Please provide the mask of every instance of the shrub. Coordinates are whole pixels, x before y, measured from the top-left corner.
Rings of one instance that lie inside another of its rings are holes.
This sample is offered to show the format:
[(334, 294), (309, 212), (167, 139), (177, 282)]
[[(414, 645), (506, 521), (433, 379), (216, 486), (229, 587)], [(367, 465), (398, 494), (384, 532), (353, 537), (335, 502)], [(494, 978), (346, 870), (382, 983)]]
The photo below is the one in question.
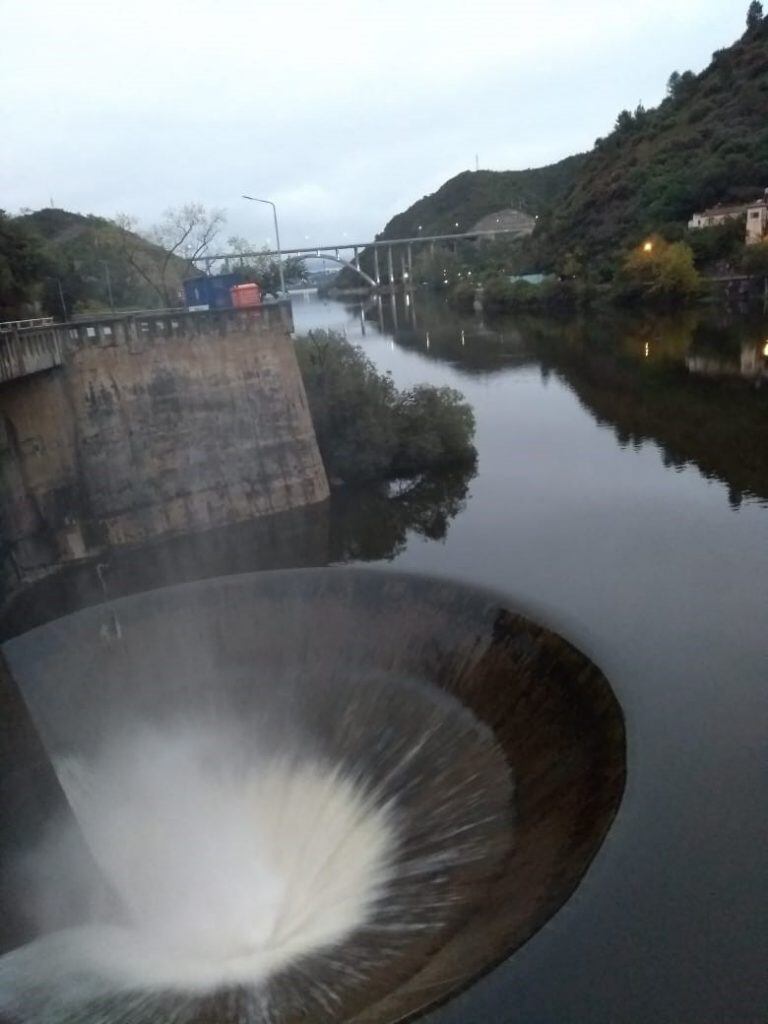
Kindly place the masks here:
[(334, 332), (317, 331), (296, 340), (296, 350), (320, 451), (329, 477), (334, 481), (353, 482), (411, 476), (431, 470), (474, 460), (476, 454), (473, 446), (474, 418), (471, 408), (455, 390), (424, 385), (399, 393), (390, 375), (379, 372), (361, 349)]
[(471, 442), (475, 427), (473, 412), (460, 393), (451, 388), (420, 385), (400, 394), (395, 405), (395, 419), (398, 443), (392, 462), (392, 468), (395, 476), (411, 476), (432, 468), (439, 468), (458, 463), (472, 461), (476, 454)]
[(745, 217), (738, 217), (721, 224), (692, 230), (687, 233), (687, 242), (693, 253), (696, 266), (705, 266), (720, 260), (726, 260), (732, 258), (742, 248), (745, 232)]
[(701, 281), (694, 265), (693, 253), (690, 247), (683, 242), (668, 243), (662, 237), (656, 237), (649, 242), (650, 248), (639, 246), (628, 254), (618, 275), (614, 297), (620, 301), (652, 300), (662, 302), (685, 301), (692, 299), (701, 291)]
[(465, 280), (459, 282), (452, 290), (449, 296), (449, 300), (452, 306), (457, 309), (464, 312), (470, 312), (473, 310), (476, 290), (476, 286), (470, 281)]
[(759, 277), (768, 277), (768, 240), (760, 243), (744, 246), (741, 252), (739, 262), (741, 268), (745, 273)]

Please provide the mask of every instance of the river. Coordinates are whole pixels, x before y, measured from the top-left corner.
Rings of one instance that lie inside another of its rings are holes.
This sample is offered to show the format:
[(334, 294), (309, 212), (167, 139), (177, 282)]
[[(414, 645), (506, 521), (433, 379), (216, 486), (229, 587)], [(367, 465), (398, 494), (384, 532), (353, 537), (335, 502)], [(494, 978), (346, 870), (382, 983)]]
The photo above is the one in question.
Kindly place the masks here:
[(768, 1004), (765, 908), (768, 904), (765, 749), (768, 719), (768, 386), (757, 389), (768, 325), (760, 319), (729, 322), (693, 314), (662, 323), (639, 320), (601, 324), (462, 318), (418, 297), (363, 309), (315, 299), (293, 303), (297, 333), (322, 327), (342, 331), (401, 387), (424, 381), (460, 389), (476, 411), (479, 462), (460, 510), (435, 539), (411, 529), (390, 562), (396, 568), (449, 576), (509, 592), (585, 650), (606, 672), (626, 712), (628, 732), (628, 784), (622, 808), (607, 841), (574, 898), (517, 955), (431, 1019), (448, 1023), (495, 1022), (616, 1024), (758, 1022)]
[(6, 635), (81, 605), (175, 580), (281, 566), (357, 562), (454, 578), (503, 591), (585, 651), (606, 672), (625, 711), (628, 736), (628, 785), (616, 822), (574, 897), (519, 952), (429, 1019), (437, 1024), (758, 1024), (768, 1003), (766, 734), (768, 722), (768, 381), (767, 319), (692, 313), (661, 321), (639, 317), (621, 320), (459, 317), (438, 300), (417, 295), (360, 306), (294, 295), (296, 332), (325, 328), (343, 332), (402, 388), (422, 382), (455, 387), (470, 401), (476, 415), (478, 467), (391, 490), (379, 486), (336, 496), (329, 507), (154, 545), (149, 552), (118, 552), (95, 567), (73, 567), (22, 596), (4, 624)]

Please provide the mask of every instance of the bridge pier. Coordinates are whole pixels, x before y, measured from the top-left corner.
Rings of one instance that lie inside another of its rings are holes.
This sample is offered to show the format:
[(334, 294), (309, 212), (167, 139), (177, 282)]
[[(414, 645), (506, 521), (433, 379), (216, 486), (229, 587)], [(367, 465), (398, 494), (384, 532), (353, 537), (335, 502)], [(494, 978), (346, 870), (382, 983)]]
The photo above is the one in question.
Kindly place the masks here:
[(394, 272), (393, 265), (392, 246), (390, 245), (387, 249), (388, 275), (390, 287), (394, 285)]
[(379, 255), (378, 246), (374, 245), (374, 277), (376, 281), (377, 286), (380, 286), (381, 282), (380, 268), (379, 261)]

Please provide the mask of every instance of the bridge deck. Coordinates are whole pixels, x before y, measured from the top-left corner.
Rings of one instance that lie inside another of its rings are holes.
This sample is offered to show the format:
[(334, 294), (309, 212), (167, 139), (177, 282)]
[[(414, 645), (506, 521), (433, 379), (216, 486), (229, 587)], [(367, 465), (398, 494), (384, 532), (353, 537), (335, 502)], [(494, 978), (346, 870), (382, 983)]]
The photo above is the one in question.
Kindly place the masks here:
[(363, 250), (369, 248), (387, 248), (446, 241), (469, 240), (485, 237), (491, 239), (500, 235), (508, 235), (519, 236), (524, 233), (518, 229), (501, 228), (496, 230), (486, 230), (449, 234), (392, 239), (375, 239), (371, 241), (359, 242), (344, 241), (340, 243), (317, 246), (308, 246), (275, 250), (264, 249), (250, 252), (224, 253), (196, 257), (191, 261), (198, 263), (212, 263), (219, 260), (268, 256), (309, 254), (327, 252), (336, 252), (346, 250)]

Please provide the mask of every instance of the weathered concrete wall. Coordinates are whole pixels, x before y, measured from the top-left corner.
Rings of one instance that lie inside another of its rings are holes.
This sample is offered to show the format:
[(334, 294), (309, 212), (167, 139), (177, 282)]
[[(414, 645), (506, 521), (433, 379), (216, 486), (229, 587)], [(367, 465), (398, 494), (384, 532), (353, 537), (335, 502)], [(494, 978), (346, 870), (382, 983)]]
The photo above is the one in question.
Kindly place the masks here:
[(35, 329), (6, 331), (0, 333), (0, 382), (10, 381), (62, 365), (63, 357), (60, 332), (44, 328)]
[(289, 325), (267, 310), (164, 315), (146, 319), (132, 318), (66, 328), (64, 367), (0, 386), (0, 526), (6, 554), (6, 569), (22, 576), (50, 564), (82, 556), (104, 546), (140, 543), (157, 537), (229, 524), (325, 500), (328, 488), (289, 331)]

